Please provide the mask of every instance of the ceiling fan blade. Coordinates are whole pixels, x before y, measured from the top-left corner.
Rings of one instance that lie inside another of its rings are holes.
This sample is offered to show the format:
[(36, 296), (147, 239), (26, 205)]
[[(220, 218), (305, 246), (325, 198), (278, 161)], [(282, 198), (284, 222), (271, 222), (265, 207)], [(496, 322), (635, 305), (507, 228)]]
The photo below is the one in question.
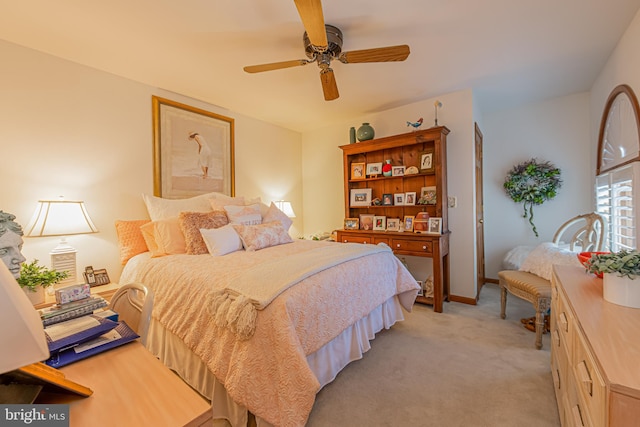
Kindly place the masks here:
[(333, 70), (330, 68), (325, 68), (320, 71), (320, 75), (324, 96), (325, 100), (328, 101), (337, 99), (339, 96), (338, 90)]
[(294, 0), (304, 27), (310, 40), (312, 45), (323, 49), (327, 47), (328, 45), (322, 7), (321, 0)]
[(409, 56), (410, 50), (408, 45), (399, 45), (397, 46), (393, 46), (378, 48), (359, 50), (341, 53), (338, 58), (342, 63), (356, 63), (377, 62), (404, 61)]
[(244, 67), (243, 70), (248, 73), (256, 73), (260, 72), (276, 70), (280, 69), (306, 65), (310, 61), (306, 60), (290, 60), (292, 61), (287, 61), (271, 63), (257, 65), (247, 66)]

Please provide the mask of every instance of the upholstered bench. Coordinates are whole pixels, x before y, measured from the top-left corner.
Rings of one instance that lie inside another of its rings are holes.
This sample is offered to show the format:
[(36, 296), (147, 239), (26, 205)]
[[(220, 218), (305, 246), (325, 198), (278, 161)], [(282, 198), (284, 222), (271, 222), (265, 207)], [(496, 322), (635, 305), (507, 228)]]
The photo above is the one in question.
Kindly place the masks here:
[(551, 303), (551, 285), (550, 281), (529, 272), (513, 270), (505, 270), (498, 273), (501, 293), (501, 311), (500, 315), (502, 319), (506, 319), (506, 313), (507, 291), (518, 297), (528, 301), (532, 303), (535, 309), (535, 332), (536, 336), (535, 341), (535, 345), (537, 349), (542, 349), (542, 336), (544, 329), (544, 316), (547, 312)]

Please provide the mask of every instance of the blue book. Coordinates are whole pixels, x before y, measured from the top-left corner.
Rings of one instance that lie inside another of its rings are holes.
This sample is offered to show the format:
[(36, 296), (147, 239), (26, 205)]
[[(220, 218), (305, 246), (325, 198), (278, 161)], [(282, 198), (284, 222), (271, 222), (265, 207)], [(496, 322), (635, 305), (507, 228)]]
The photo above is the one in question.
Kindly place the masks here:
[(75, 362), (92, 356), (133, 341), (140, 337), (124, 321), (120, 321), (114, 329), (92, 340), (86, 341), (80, 344), (51, 355), (49, 359), (45, 360), (46, 364), (55, 368), (59, 368)]
[(118, 323), (105, 318), (90, 315), (58, 323), (45, 328), (45, 334), (50, 354), (59, 352), (95, 338), (117, 327)]

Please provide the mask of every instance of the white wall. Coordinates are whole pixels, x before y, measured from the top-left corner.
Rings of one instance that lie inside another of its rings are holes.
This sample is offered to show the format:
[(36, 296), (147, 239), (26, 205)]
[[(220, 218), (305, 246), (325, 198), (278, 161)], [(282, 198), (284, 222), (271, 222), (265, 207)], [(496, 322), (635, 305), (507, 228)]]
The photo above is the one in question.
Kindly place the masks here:
[[(112, 279), (117, 281), (121, 271), (114, 225), (116, 219), (139, 219), (148, 217), (140, 194), (153, 192), (153, 176), (151, 95), (157, 95), (230, 117), (235, 119), (236, 195), (259, 196), (266, 202), (279, 199), (289, 199), (297, 213), (302, 216), (301, 141), (300, 134), (217, 107), (2, 41), (0, 41), (0, 94), (0, 114), (2, 118), (0, 129), (0, 149), (2, 153), (0, 210), (15, 214), (19, 223), (26, 226), (39, 199), (51, 199), (63, 194), (67, 200), (80, 199), (85, 201), (88, 210), (100, 232), (92, 235), (69, 236), (68, 242), (78, 249), (78, 266), (80, 271), (86, 265), (107, 269)], [(58, 238), (25, 238), (23, 253), (29, 261), (35, 258), (49, 266), (49, 251), (57, 245)], [(302, 218), (297, 218), (292, 229), (292, 235), (302, 234)]]
[[(597, 147), (600, 123), (608, 96), (615, 87), (621, 84), (628, 84), (635, 92), (636, 97), (640, 97), (640, 57), (638, 53), (640, 49), (640, 12), (638, 12), (620, 40), (617, 46), (591, 88), (591, 106), (590, 110), (592, 127), (591, 132), (592, 152), (597, 153)], [(595, 170), (597, 157), (592, 158), (592, 169)]]
[[(345, 212), (343, 197), (342, 152), (338, 147), (349, 143), (349, 127), (360, 127), (362, 122), (368, 122), (375, 128), (375, 138), (410, 132), (405, 122), (424, 118), (424, 128), (434, 125), (434, 98), (401, 107), (371, 114), (358, 120), (319, 129), (303, 134), (303, 147), (304, 227), (305, 231), (312, 233), (337, 229), (342, 227)], [(450, 261), (451, 265), (451, 294), (472, 299), (476, 294), (475, 283), (474, 154), (473, 111), (472, 93), (468, 90), (447, 94), (438, 98), (443, 105), (438, 114), (439, 125), (447, 126), (451, 131), (447, 139), (448, 173), (448, 194), (458, 198), (458, 207), (449, 211), (449, 226), (451, 233)]]
[[(497, 279), (497, 273), (501, 268), (502, 259), (508, 250), (518, 245), (532, 245), (551, 240), (558, 227), (573, 216), (593, 210), (591, 180), (594, 170), (591, 166), (591, 158), (594, 154), (590, 144), (589, 93), (580, 93), (514, 109), (484, 114), (484, 200), (486, 277)], [(506, 175), (514, 165), (532, 158), (551, 162), (560, 169), (563, 182), (558, 194), (554, 199), (534, 207), (534, 222), (540, 236), (536, 238), (527, 219), (523, 218), (523, 204), (516, 204), (506, 195), (503, 186)]]

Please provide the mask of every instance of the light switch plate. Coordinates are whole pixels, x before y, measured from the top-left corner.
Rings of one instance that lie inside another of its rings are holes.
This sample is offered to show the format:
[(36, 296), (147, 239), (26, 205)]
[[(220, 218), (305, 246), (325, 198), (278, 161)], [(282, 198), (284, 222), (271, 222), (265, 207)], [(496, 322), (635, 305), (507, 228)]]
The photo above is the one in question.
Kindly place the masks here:
[(456, 208), (457, 206), (457, 197), (453, 196), (449, 196), (448, 199), (448, 206), (451, 208)]

